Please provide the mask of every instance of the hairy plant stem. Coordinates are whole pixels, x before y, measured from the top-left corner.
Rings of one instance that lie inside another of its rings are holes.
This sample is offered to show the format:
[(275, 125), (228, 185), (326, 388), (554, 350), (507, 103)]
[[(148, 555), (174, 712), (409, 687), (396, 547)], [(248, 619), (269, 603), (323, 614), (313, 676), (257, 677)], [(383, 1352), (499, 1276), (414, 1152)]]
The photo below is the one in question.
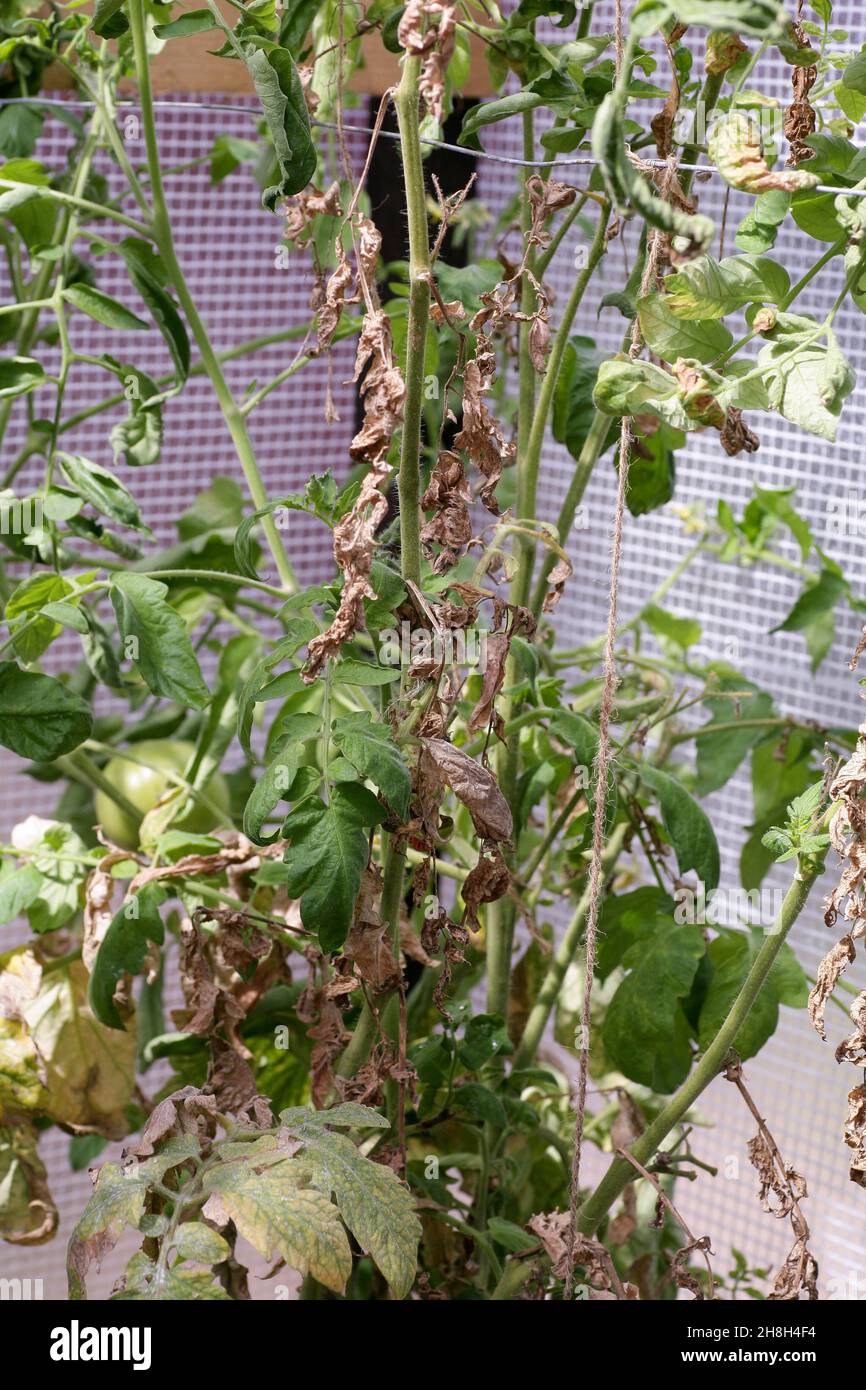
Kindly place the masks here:
[(424, 368), (430, 304), (430, 253), (423, 166), (419, 133), (419, 81), (421, 58), (415, 54), (406, 58), (401, 79), (394, 98), (397, 115), (403, 166), (409, 240), (409, 294), (406, 361), (404, 375), (406, 390), (398, 482), (400, 506), (401, 562), (402, 576), (420, 586), (421, 580), (420, 522), (420, 484), (421, 429), (424, 398)]
[[(153, 208), (152, 234), (197, 345), (205, 372), (209, 378), (237, 453), (254, 506), (258, 510), (267, 506), (268, 499), (244, 417), (234, 397), (189, 290), (175, 251), (172, 229), (165, 196), (155, 124), (149, 62), (146, 43), (144, 0), (130, 0), (129, 13)], [(280, 534), (271, 516), (265, 516), (262, 527), (283, 585), (288, 592), (296, 591), (297, 583)]]
[[(666, 1137), (720, 1072), (739, 1031), (748, 1017), (787, 936), (800, 914), (823, 864), (799, 862), (799, 866), (776, 919), (722, 1025), (692, 1071), (654, 1121), (631, 1147), (634, 1157), (644, 1165), (651, 1160)], [(581, 1207), (577, 1227), (584, 1235), (592, 1235), (608, 1210), (634, 1175), (633, 1167), (623, 1158), (615, 1158), (598, 1187)]]
[[(424, 396), (424, 369), (429, 318), (431, 265), (423, 165), (419, 131), (419, 95), (420, 57), (410, 55), (405, 60), (401, 81), (394, 96), (400, 139), (409, 235), (409, 299), (405, 372), (406, 393), (398, 477), (402, 578), (421, 586), (421, 520), (420, 493), (421, 434)], [(400, 917), (406, 861), (405, 851), (389, 836), (384, 855), (381, 919), (389, 926), (395, 960), (400, 958)], [(350, 1041), (337, 1068), (338, 1076), (352, 1076), (368, 1057), (376, 1036), (376, 1022), (366, 1000)], [(383, 1030), (389, 1038), (397, 1039), (399, 1027), (399, 1001), (396, 993), (387, 1001), (383, 1013)], [(395, 1089), (390, 1082), (387, 1096), (389, 1113), (394, 1111)]]

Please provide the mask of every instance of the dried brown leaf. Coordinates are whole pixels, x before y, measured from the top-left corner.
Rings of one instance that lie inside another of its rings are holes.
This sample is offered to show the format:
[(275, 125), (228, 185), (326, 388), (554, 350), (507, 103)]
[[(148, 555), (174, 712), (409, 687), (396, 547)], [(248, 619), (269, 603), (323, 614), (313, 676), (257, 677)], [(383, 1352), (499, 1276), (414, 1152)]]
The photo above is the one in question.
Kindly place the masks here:
[(510, 840), (513, 830), (511, 811), (492, 773), (460, 749), (442, 739), (429, 739), (424, 745), (420, 761), (433, 764), (440, 779), (449, 785), (454, 793), (470, 812), (476, 831), (483, 839), (502, 842)]
[(815, 984), (810, 992), (808, 1002), (809, 1018), (823, 1040), (827, 1037), (824, 1017), (826, 1003), (836, 986), (837, 982), (848, 966), (855, 959), (856, 953), (852, 938), (846, 935), (832, 947), (819, 965)]
[(850, 1160), (850, 1178), (855, 1184), (866, 1188), (866, 1085), (860, 1085), (853, 1088), (848, 1094), (848, 1111), (844, 1132), (845, 1143), (854, 1151)]
[(703, 1284), (695, 1272), (688, 1268), (688, 1261), (691, 1254), (697, 1251), (708, 1255), (712, 1253), (710, 1238), (705, 1235), (690, 1242), (678, 1250), (671, 1259), (670, 1274), (678, 1287), (692, 1292), (696, 1300), (703, 1300), (706, 1296)]
[(857, 1066), (866, 1065), (866, 989), (853, 1001), (849, 1010), (849, 1015), (855, 1026), (854, 1031), (837, 1047), (835, 1055), (838, 1062), (848, 1061)]
[[(807, 1196), (806, 1183), (802, 1176), (790, 1167), (785, 1168), (784, 1179), (777, 1168), (772, 1150), (761, 1131), (747, 1145), (749, 1157), (759, 1176), (759, 1198), (763, 1210), (781, 1219), (791, 1214), (799, 1200)], [(776, 1198), (775, 1206), (770, 1199), (771, 1194)]]
[(306, 683), (312, 683), (320, 672), (326, 660), (337, 655), (345, 642), (364, 624), (363, 599), (377, 597), (369, 579), (376, 546), (375, 536), (377, 528), (387, 512), (388, 502), (381, 488), (391, 474), (385, 459), (373, 463), (361, 486), (360, 492), (350, 512), (339, 522), (334, 531), (334, 553), (336, 561), (344, 576), (344, 583), (337, 612), (329, 628), (310, 642), (302, 677)]
[(482, 846), (477, 863), (465, 880), (461, 891), (465, 906), (465, 922), (475, 931), (481, 930), (477, 910), (481, 905), (499, 900), (507, 893), (511, 880), (510, 872), (499, 846), (493, 842), (485, 842)]

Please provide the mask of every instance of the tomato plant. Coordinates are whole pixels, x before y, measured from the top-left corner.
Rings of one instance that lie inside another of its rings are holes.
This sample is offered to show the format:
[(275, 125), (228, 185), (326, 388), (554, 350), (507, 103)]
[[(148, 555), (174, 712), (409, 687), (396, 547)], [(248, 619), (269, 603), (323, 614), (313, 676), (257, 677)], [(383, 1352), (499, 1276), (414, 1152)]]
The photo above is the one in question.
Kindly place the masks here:
[[(103, 773), (112, 790), (131, 803), (142, 818), (156, 806), (171, 786), (171, 775), (182, 777), (194, 754), (194, 744), (183, 740), (152, 740), (144, 739), (111, 758), (104, 766)], [(204, 834), (217, 827), (230, 825), (230, 796), (225, 778), (217, 771), (201, 790), (202, 794), (191, 810), (173, 820), (176, 830)], [(108, 791), (98, 790), (93, 801), (97, 820), (111, 841), (126, 848), (135, 848), (138, 844), (139, 822), (122, 809)]]
[[(243, 2), (193, 9), (141, 0), (36, 8), (18, 0), (0, 22), (0, 229), (13, 295), (0, 309), (1, 502), (21, 523), (3, 528), (0, 742), (60, 793), (52, 818), (26, 817), (0, 848), (0, 914), (29, 932), (0, 962), (0, 1233), (11, 1243), (50, 1240), (59, 1223), (37, 1139), (52, 1123), (73, 1136), (74, 1161), (125, 1138), (125, 1167), (105, 1161), (69, 1244), (70, 1297), (84, 1298), (89, 1270), (130, 1227), (143, 1238), (120, 1278), (124, 1299), (223, 1300), (247, 1297), (236, 1237), (297, 1274), (302, 1299), (667, 1299), (763, 1292), (783, 1301), (819, 1295), (800, 1178), (782, 1157), (742, 1075), (787, 1008), (808, 1008), (816, 1029), (862, 934), (864, 732), (796, 718), (731, 663), (700, 657), (701, 623), (666, 606), (698, 560), (794, 572), (800, 595), (772, 624), (821, 666), (839, 609), (864, 606), (789, 489), (758, 487), (741, 513), (723, 497), (729, 462), (757, 451), (762, 418), (774, 413), (829, 448), (856, 382), (835, 330), (842, 305), (866, 311), (866, 169), (851, 136), (866, 111), (863, 57), (832, 24), (829, 0), (789, 12), (780, 0), (635, 0), (603, 31), (591, 2), (524, 0), (506, 14), (487, 1)], [(302, 346), (277, 376), (234, 393), (223, 363), (255, 354), (256, 340), (216, 352), (175, 244), (154, 113), (153, 56), (200, 33), (245, 74), (262, 107), (254, 141), (221, 136), (210, 156), (213, 181), (244, 179), (313, 283), (314, 319), (276, 334)], [(676, 1184), (705, 1167), (689, 1136), (699, 1098), (722, 1076), (737, 1087), (759, 1126), (749, 1149), (763, 1201), (791, 1220), (793, 1249), (771, 1281), (740, 1254), (726, 1284), (676, 1209)], [(360, 419), (345, 461), (276, 498), (266, 492), (248, 418), (277, 391), (292, 442), (298, 374), (344, 339), (355, 340)], [(364, 35), (395, 57), (394, 108), (407, 232), (405, 256), (387, 266), (366, 177), (343, 149), (344, 110)], [(162, 551), (135, 496), (139, 469), (157, 470), (178, 396), (202, 376), (239, 476), (213, 476)], [(718, 509), (682, 515), (693, 543), (656, 591), (622, 614), (617, 586), (624, 513), (649, 518), (670, 501), (696, 431), (719, 443)], [(514, 197), (491, 255), (456, 263), (483, 220), (471, 186), (428, 180), (424, 159), (449, 122), (480, 159), (492, 124), (516, 121), (523, 137)], [(568, 649), (557, 634), (556, 603), (575, 578), (581, 501), (601, 460), (611, 485), (610, 621), (595, 639)], [(787, 941), (833, 850), (845, 866), (827, 913), (850, 927), (810, 980)], [(748, 762), (753, 780), (739, 884), (726, 883), (708, 798)], [(57, 113), (38, 96), (51, 63), (73, 83), (86, 118), (64, 111), (69, 155), (62, 169), (40, 161), (39, 132)], [(281, 524), (294, 511), (313, 519), (334, 549), (330, 580), (299, 586)], [(768, 920), (713, 917), (712, 900), (759, 891), (773, 862), (789, 864), (789, 887)], [(702, 170), (748, 201), (727, 256), (700, 202)], [(539, 519), (542, 449), (550, 431), (575, 462), (555, 521)], [(112, 334), (161, 334), (167, 370), (155, 379), (118, 352)], [(585, 309), (622, 316), (622, 350), (607, 354), (574, 327)], [(787, 221), (820, 245), (796, 284), (774, 246)], [(855, 1182), (866, 1173), (866, 1099), (854, 1086), (845, 1133)], [(585, 239), (565, 300), (555, 305), (547, 274), (574, 229)], [(752, 85), (767, 54), (791, 76), (791, 102), (783, 114)], [(118, 100), (134, 83), (146, 157), (136, 164), (119, 132)], [(856, 994), (839, 1061), (866, 1060), (864, 994)], [(66, 432), (103, 416), (111, 421), (98, 459), (74, 451)], [(485, 51), (493, 96), (464, 103), (472, 54)], [(71, 389), (84, 366), (104, 374), (104, 392), (74, 411)], [(603, 294), (606, 258), (621, 245), (632, 269), (622, 288)], [(806, 313), (800, 296), (821, 276), (835, 288), (824, 318)], [(602, 1181), (588, 1189), (580, 1155), (589, 1143), (609, 1157)], [(160, 980), (175, 971), (183, 1005), (164, 1015)], [(75, 326), (99, 324), (106, 350), (83, 353)], [(122, 299), (101, 287), (106, 262), (129, 281)], [(570, 156), (580, 161), (579, 187), (554, 176)], [(123, 188), (110, 196), (105, 160)]]

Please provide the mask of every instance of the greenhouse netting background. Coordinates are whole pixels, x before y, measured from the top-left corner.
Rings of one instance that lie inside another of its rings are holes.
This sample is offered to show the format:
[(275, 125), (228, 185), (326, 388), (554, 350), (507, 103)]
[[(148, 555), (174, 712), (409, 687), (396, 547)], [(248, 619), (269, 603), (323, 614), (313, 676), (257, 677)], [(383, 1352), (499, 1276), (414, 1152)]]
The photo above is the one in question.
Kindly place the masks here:
[[(249, 136), (258, 110), (252, 101), (180, 93), (161, 96), (159, 131), (164, 167), (190, 166), (168, 180), (179, 256), (215, 345), (222, 350), (308, 322), (310, 283), (306, 257), (280, 258), (281, 222), (259, 208), (256, 186), (243, 169), (211, 189), (207, 157), (218, 135)], [(820, 1297), (866, 1298), (866, 1195), (850, 1183), (841, 1132), (849, 1077), (811, 1028), (805, 1012), (782, 1009), (779, 1030), (745, 1074), (787, 1162), (807, 1178), (810, 1196), (805, 1208), (820, 1263)], [(767, 488), (796, 487), (798, 508), (859, 593), (866, 593), (866, 562), (857, 509), (866, 503), (863, 469), (866, 374), (863, 319), (849, 303), (837, 321), (841, 342), (860, 378), (833, 447), (772, 417), (762, 423), (760, 452), (728, 460), (713, 431), (692, 435), (679, 456), (675, 507), (703, 506), (713, 515), (720, 495), (740, 514), (756, 482)], [(853, 727), (862, 718), (857, 682), (846, 667), (860, 630), (849, 614), (839, 620), (835, 644), (815, 677), (797, 634), (768, 634), (793, 605), (800, 586), (797, 576), (769, 567), (738, 568), (708, 556), (693, 563), (686, 578), (664, 601), (668, 608), (702, 623), (699, 658), (730, 661), (750, 680), (773, 691), (781, 711), (830, 725)], [(786, 1225), (761, 1212), (745, 1147), (755, 1125), (734, 1089), (720, 1077), (703, 1099), (692, 1144), (699, 1157), (720, 1171), (678, 1185), (677, 1202), (695, 1234), (710, 1234), (721, 1271), (731, 1243), (758, 1266), (780, 1263), (791, 1241)], [(330, 364), (315, 361), (268, 398), (251, 417), (252, 435), (271, 496), (296, 489), (313, 470), (345, 475), (355, 415), (351, 342), (336, 346)], [(135, 491), (161, 545), (176, 541), (178, 519), (218, 474), (242, 479), (208, 382), (198, 377), (167, 407), (163, 460), (134, 476)], [(570, 550), (576, 570), (555, 616), (568, 646), (598, 634), (606, 621), (608, 555), (615, 475), (608, 459), (596, 470)], [(91, 1187), (86, 1173), (69, 1172), (65, 1137), (54, 1131), (41, 1144), (62, 1222), (56, 1241), (40, 1248), (0, 1247), (0, 1274), (42, 1280), (44, 1298), (65, 1297), (64, 1245)], [(620, 611), (630, 617), (693, 542), (674, 506), (626, 522)], [(708, 804), (723, 852), (723, 884), (739, 884), (739, 853), (752, 810), (748, 759), (735, 779)], [(26, 778), (11, 755), (0, 755), (0, 834), (7, 843), (12, 826), (29, 814), (50, 814), (56, 790)], [(287, 548), (302, 583), (330, 573), (330, 558), (321, 527), (293, 515)], [(266, 382), (293, 359), (296, 343), (270, 344), (227, 367), (232, 384), (242, 392), (253, 378)], [(545, 449), (540, 492), (541, 516), (554, 518), (574, 464), (565, 449), (550, 442)], [(515, 169), (481, 157), (475, 193), (495, 218), (513, 195)], [(792, 945), (810, 975), (830, 943), (816, 899), (795, 928)], [(111, 465), (108, 431), (121, 412), (98, 414), (64, 437), (64, 445)], [(614, 308), (599, 315), (589, 302), (576, 328), (611, 350), (620, 344), (624, 323)], [(105, 373), (84, 367), (73, 376), (66, 399), (83, 412), (106, 394)], [(130, 334), (129, 359), (154, 377), (169, 367), (158, 335)], [(823, 316), (837, 294), (838, 264), (832, 264), (804, 295), (804, 310)], [(484, 147), (490, 154), (520, 155), (520, 131), (510, 122), (485, 130)], [(69, 133), (59, 121), (48, 121), (39, 154), (49, 166), (63, 163)], [(858, 0), (837, 0), (832, 21), (866, 41), (866, 15)], [(806, 269), (809, 247), (782, 233), (775, 253), (794, 278)], [(550, 278), (562, 301), (582, 239), (576, 231), (558, 258)], [(131, 303), (130, 288), (117, 260), (106, 258), (99, 265), (101, 287)], [(714, 179), (696, 184), (702, 210), (722, 221), (723, 185)], [(606, 290), (621, 290), (627, 277), (622, 246), (614, 241), (606, 262)], [(93, 1284), (92, 1297), (106, 1296), (129, 1249), (124, 1241)], [(82, 351), (102, 351), (99, 326), (79, 316), (74, 323)], [(783, 104), (789, 99), (789, 68), (770, 64), (765, 78)], [(746, 203), (733, 194), (727, 214), (728, 250)], [(326, 425), (323, 410), (328, 381), (341, 420)], [(363, 134), (351, 134), (348, 143), (359, 168), (365, 146)], [(4, 467), (15, 457), (21, 438), (9, 437), (2, 446)], [(0, 947), (13, 945), (20, 931), (12, 925), (0, 930)], [(349, 123), (370, 123), (362, 101), (348, 114)], [(252, 1281), (253, 1297), (274, 1297), (274, 1285)], [(844, 505), (853, 522), (841, 536), (835, 523)], [(595, 27), (610, 23), (609, 5), (597, 5)], [(581, 170), (562, 168), (557, 176), (580, 183)], [(828, 1032), (841, 1035), (846, 1023), (839, 1013)], [(851, 968), (855, 985), (863, 987), (862, 965)], [(565, 1065), (569, 1054), (557, 1047), (553, 1055)]]

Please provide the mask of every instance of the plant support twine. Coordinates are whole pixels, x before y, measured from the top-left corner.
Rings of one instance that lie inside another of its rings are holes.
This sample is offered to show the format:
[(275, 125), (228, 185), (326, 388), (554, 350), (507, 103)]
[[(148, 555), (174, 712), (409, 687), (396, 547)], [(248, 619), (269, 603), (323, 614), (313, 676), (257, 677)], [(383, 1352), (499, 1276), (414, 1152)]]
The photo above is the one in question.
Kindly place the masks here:
[[(629, 417), (623, 416), (619, 444), (618, 479), (611, 552), (609, 609), (603, 661), (603, 686), (599, 717), (599, 738), (595, 769), (595, 794), (590, 875), (590, 897), (585, 930), (584, 974), (581, 1016), (578, 1085), (570, 1189), (570, 1200), (564, 1299), (569, 1302), (573, 1297), (575, 1249), (580, 1188), (580, 1173), (587, 1087), (592, 990), (596, 958), (598, 925), (603, 889), (602, 865), (607, 804), (607, 781), (610, 758), (610, 722), (619, 681), (615, 653), (618, 628), (618, 587), (632, 435)], [(656, 229), (651, 235), (641, 287), (641, 296), (647, 293), (656, 274), (663, 235)], [(640, 352), (643, 343), (638, 318), (633, 322), (629, 355), (633, 360)], [(669, 191), (676, 169), (676, 159), (673, 154), (665, 163), (667, 172), (660, 190), (663, 196)]]

